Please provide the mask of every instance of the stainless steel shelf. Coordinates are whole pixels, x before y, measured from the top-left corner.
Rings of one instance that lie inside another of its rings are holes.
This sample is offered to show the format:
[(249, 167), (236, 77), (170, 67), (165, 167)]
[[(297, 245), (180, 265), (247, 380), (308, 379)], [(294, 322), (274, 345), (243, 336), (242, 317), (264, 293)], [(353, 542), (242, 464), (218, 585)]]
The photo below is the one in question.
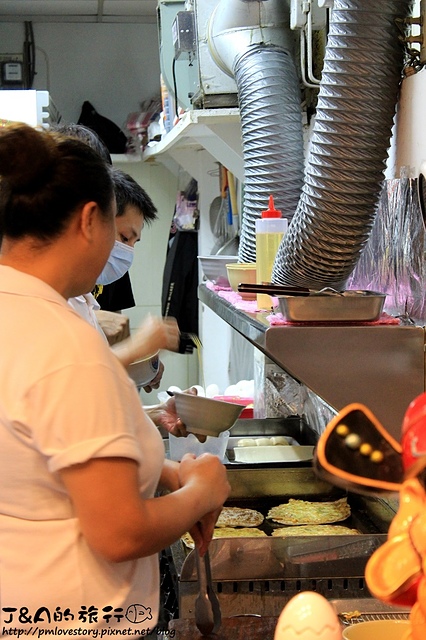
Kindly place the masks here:
[(354, 325), (270, 326), (264, 313), (249, 314), (239, 310), (204, 285), (199, 286), (199, 299), (285, 371), (304, 384), (331, 406), (338, 410), (353, 402), (364, 404), (373, 412), (391, 434), (399, 440), (402, 420), (409, 403), (425, 390), (425, 327), (390, 325), (358, 326)]

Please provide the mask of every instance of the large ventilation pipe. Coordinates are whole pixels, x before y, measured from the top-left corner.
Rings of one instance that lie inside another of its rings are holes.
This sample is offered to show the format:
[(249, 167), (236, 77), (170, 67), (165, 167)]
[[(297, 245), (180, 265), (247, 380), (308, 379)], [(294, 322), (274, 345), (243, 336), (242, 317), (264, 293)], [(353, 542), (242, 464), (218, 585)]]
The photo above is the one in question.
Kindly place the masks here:
[(383, 171), (389, 145), (403, 62), (403, 48), (400, 40), (403, 21), (411, 12), (411, 0), (335, 0), (332, 11), (316, 114), (302, 195), (288, 232), (278, 251), (273, 270), (273, 281), (281, 284), (306, 286), (317, 289), (327, 286), (343, 288), (357, 261), (369, 235), (375, 216), (384, 177)]
[[(303, 190), (290, 226), (276, 257), (272, 278), (275, 283), (321, 288), (327, 286), (342, 288), (354, 267), (367, 240), (374, 219), (382, 183), (384, 164), (389, 143), (403, 60), (403, 49), (399, 39), (403, 21), (411, 12), (412, 0), (335, 0), (331, 18), (315, 122)], [(269, 192), (277, 193), (285, 183), (285, 202), (278, 201), (278, 206), (291, 216), (294, 198), (300, 189), (300, 170), (289, 167), (290, 155), (297, 154), (295, 166), (301, 165), (300, 156), (302, 150), (299, 102), (297, 98), (280, 118), (276, 131), (270, 132), (270, 121), (276, 122), (274, 99), (269, 100), (270, 73), (254, 63), (263, 54), (280, 55), (285, 68), (292, 48), (263, 37), (263, 28), (248, 30), (251, 39), (237, 37), (237, 21), (249, 13), (253, 20), (257, 10), (259, 25), (266, 5), (278, 12), (284, 3), (273, 0), (221, 0), (212, 18), (211, 35), (216, 55), (235, 76), (240, 97), (244, 157), (246, 164), (246, 189), (239, 258), (244, 261), (255, 261), (255, 243), (254, 226)], [(286, 80), (280, 79), (280, 95), (297, 94), (295, 73), (281, 70)], [(264, 117), (268, 135), (257, 133)], [(241, 31), (247, 34), (247, 24), (241, 21)], [(220, 28), (214, 27), (216, 16), (220, 16)], [(271, 155), (275, 158), (271, 164), (277, 171), (267, 165)], [(283, 135), (291, 141), (290, 151)], [(273, 17), (268, 26), (278, 24)], [(290, 171), (291, 179), (287, 184), (286, 175)], [(258, 77), (260, 93), (255, 90)], [(260, 99), (260, 114), (256, 108)]]
[(216, 6), (209, 23), (208, 41), (212, 57), (223, 71), (235, 77), (238, 91), (241, 120), (245, 176), (244, 202), (239, 251), (239, 260), (243, 262), (256, 262), (255, 222), (266, 205), (270, 193), (274, 193), (275, 203), (290, 220), (296, 209), (303, 183), (303, 171), (304, 161), (299, 82), (293, 59), (293, 34), (290, 30), (288, 9), (282, 0), (223, 0)]

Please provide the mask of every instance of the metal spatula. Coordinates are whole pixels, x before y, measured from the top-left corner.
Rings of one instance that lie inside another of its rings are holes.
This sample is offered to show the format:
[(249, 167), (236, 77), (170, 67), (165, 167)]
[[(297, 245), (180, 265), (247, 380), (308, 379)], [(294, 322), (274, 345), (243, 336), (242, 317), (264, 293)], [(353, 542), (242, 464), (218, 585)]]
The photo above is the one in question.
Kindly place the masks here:
[(195, 550), (196, 563), (199, 587), (199, 593), (195, 601), (195, 622), (198, 629), (203, 636), (209, 635), (210, 633), (217, 632), (221, 624), (221, 615), (219, 602), (216, 595), (213, 590), (209, 557), (208, 552), (201, 558), (199, 554), (198, 549)]

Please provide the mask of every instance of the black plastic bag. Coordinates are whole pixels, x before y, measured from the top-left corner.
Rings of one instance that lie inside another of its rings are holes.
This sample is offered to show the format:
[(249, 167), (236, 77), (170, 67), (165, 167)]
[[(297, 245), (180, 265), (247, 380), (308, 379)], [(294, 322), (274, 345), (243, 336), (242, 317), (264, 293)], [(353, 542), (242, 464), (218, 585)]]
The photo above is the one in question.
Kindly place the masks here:
[(115, 154), (121, 154), (126, 153), (127, 147), (127, 138), (121, 129), (114, 122), (98, 113), (89, 101), (84, 101), (78, 124), (84, 125), (95, 131), (107, 147), (109, 152)]

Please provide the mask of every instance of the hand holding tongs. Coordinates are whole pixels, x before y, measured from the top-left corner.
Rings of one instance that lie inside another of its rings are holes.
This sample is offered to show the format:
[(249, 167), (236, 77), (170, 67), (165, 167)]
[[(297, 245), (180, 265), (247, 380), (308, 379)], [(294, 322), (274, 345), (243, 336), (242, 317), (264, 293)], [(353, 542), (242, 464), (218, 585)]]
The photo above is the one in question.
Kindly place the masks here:
[(205, 636), (218, 631), (221, 624), (221, 613), (218, 599), (213, 589), (210, 563), (208, 550), (202, 558), (196, 547), (195, 554), (199, 588), (199, 593), (195, 601), (195, 618), (196, 626), (203, 636)]

